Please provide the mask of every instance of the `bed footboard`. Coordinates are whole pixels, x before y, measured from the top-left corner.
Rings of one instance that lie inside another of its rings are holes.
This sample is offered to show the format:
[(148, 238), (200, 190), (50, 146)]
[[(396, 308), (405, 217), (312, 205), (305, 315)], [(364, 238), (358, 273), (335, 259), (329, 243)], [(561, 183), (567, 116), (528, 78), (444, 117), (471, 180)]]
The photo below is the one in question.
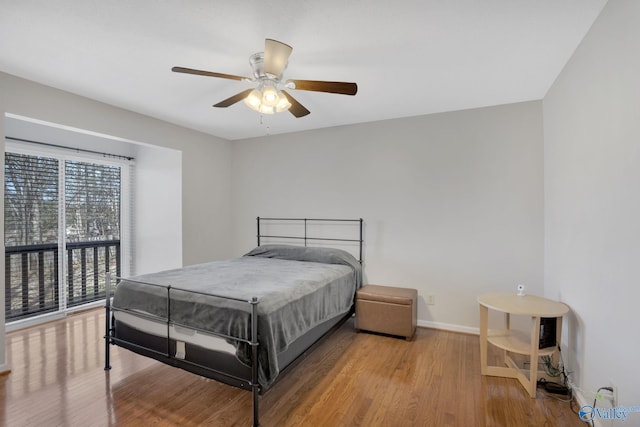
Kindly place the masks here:
[[(119, 338), (116, 333), (115, 311), (121, 311), (137, 317), (145, 318), (154, 317), (159, 320), (156, 316), (142, 315), (134, 311), (113, 307), (112, 298), (115, 286), (114, 282), (121, 280), (107, 272), (106, 283), (105, 318), (105, 363), (104, 370), (108, 372), (111, 368), (110, 359), (110, 345), (117, 345), (146, 356), (229, 385), (252, 391), (253, 421), (253, 426), (259, 426), (259, 395), (261, 391), (258, 376), (258, 320), (257, 309), (259, 301), (255, 296), (249, 301), (223, 297), (220, 298), (243, 302), (250, 305), (250, 340), (207, 331), (206, 333), (245, 343), (251, 346), (251, 374), (248, 380), (221, 370), (175, 357), (175, 351), (171, 351), (170, 327), (175, 324), (169, 316), (161, 321), (166, 323), (166, 336), (162, 337), (166, 342), (166, 350), (162, 351), (144, 346), (131, 341)], [(167, 305), (171, 305), (171, 288), (167, 288)], [(198, 330), (185, 325), (177, 325), (183, 328)], [(158, 286), (151, 284), (147, 284), (151, 286)]]

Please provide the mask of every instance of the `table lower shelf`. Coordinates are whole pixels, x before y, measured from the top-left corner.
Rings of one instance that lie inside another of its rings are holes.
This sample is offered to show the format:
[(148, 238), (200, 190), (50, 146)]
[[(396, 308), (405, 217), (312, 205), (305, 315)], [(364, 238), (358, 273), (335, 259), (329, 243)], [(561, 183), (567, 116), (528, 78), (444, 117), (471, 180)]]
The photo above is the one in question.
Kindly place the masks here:
[[(487, 342), (501, 349), (511, 352), (526, 355), (531, 355), (532, 352), (530, 336), (525, 332), (514, 330), (489, 330), (487, 334)], [(555, 350), (554, 346), (546, 348), (537, 351), (538, 356), (549, 356), (553, 354)]]

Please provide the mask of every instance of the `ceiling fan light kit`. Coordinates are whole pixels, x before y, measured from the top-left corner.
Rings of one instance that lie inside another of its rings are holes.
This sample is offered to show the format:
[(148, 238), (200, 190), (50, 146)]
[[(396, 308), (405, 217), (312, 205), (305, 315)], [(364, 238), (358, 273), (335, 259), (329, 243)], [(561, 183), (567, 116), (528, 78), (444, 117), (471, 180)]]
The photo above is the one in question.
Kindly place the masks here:
[(271, 39), (265, 39), (265, 51), (256, 53), (250, 56), (249, 62), (252, 68), (253, 78), (239, 76), (181, 67), (173, 67), (172, 71), (182, 73), (244, 81), (259, 84), (255, 89), (248, 89), (232, 96), (214, 105), (219, 108), (226, 108), (242, 100), (249, 108), (264, 114), (273, 114), (279, 112), (288, 111), (297, 118), (307, 116), (310, 112), (282, 88), (350, 95), (355, 95), (357, 91), (357, 83), (304, 80), (288, 80), (282, 84), (282, 75), (287, 66), (292, 47), (284, 43)]
[(279, 112), (287, 111), (292, 105), (284, 95), (273, 85), (269, 83), (261, 83), (259, 87), (251, 91), (244, 99), (244, 103), (250, 108), (261, 113), (268, 114), (272, 114)]

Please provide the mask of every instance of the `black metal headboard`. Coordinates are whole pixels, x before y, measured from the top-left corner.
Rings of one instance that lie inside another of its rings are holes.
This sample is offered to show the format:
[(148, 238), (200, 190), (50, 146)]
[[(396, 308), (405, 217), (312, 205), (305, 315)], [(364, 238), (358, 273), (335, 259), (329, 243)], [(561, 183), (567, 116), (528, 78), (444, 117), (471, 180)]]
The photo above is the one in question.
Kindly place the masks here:
[[(359, 247), (359, 262), (363, 264), (363, 219), (342, 219), (310, 218), (273, 218), (257, 217), (257, 245), (261, 246), (261, 239), (265, 238), (274, 239), (302, 241), (306, 247), (309, 241), (328, 242), (326, 241), (353, 243), (357, 243)], [(358, 228), (358, 238), (339, 238), (308, 235), (308, 225), (310, 222), (319, 223), (355, 223)], [(266, 222), (295, 223), (300, 223), (303, 227), (303, 233), (292, 235), (287, 234), (283, 235), (274, 235), (262, 234), (261, 224)]]

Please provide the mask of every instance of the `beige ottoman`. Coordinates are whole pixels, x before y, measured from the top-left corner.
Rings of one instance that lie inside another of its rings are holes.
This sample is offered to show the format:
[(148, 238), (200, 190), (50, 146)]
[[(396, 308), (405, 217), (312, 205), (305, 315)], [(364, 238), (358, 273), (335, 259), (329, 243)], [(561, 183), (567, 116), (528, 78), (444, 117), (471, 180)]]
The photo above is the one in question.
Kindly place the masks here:
[(374, 285), (365, 285), (356, 292), (356, 310), (355, 329), (364, 330), (406, 337), (407, 340), (411, 340), (415, 332), (417, 321), (417, 290), (413, 289)]

